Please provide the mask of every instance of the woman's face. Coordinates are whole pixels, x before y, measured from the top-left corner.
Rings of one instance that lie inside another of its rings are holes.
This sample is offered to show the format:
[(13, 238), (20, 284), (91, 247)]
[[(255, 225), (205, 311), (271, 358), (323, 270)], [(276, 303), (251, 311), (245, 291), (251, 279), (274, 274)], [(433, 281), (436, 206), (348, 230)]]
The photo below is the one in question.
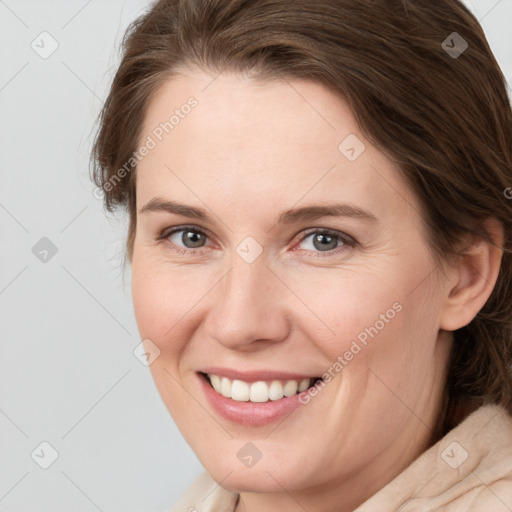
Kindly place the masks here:
[[(193, 71), (170, 79), (150, 103), (139, 141), (149, 149), (136, 170), (137, 223), (132, 262), (132, 291), (138, 327), (150, 353), (160, 355), (149, 365), (159, 391), (177, 425), (210, 474), (225, 487), (237, 491), (291, 492), (294, 496), (320, 489), (327, 491), (350, 481), (354, 493), (372, 494), (410, 463), (429, 443), (443, 392), (450, 339), (439, 336), (441, 312), (448, 292), (430, 253), (422, 226), (419, 203), (402, 180), (395, 165), (363, 136), (346, 102), (319, 84), (301, 80), (258, 82), (233, 74), (210, 75)], [(322, 378), (310, 391), (298, 392)]]

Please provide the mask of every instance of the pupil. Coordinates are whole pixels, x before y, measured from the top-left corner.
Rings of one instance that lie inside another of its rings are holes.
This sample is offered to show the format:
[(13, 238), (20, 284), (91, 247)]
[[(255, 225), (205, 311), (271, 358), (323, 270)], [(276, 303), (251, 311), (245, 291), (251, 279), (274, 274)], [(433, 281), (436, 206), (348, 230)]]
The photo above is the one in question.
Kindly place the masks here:
[[(327, 250), (336, 248), (337, 243), (337, 239), (331, 236), (323, 234), (318, 234), (318, 235), (314, 237), (314, 242), (313, 242), (316, 249), (323, 250)], [(322, 241), (327, 241), (327, 243), (322, 243)]]
[(183, 240), (182, 240), (185, 246), (192, 248), (198, 247), (202, 246), (203, 242), (201, 233), (194, 232), (192, 231), (188, 231), (183, 234)]

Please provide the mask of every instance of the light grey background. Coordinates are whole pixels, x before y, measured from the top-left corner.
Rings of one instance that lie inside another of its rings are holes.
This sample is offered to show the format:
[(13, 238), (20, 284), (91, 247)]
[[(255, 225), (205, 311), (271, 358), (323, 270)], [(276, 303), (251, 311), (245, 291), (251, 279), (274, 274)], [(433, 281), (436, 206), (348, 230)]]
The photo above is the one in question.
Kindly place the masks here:
[[(0, 0), (0, 311), (0, 463), (0, 511), (5, 512), (126, 512), (161, 512), (167, 509), (201, 469), (197, 459), (181, 438), (158, 395), (148, 370), (132, 353), (140, 342), (130, 300), (129, 267), (124, 278), (121, 267), (126, 223), (122, 216), (107, 218), (88, 178), (88, 158), (95, 122), (118, 59), (118, 46), (127, 24), (149, 5), (143, 0)], [(508, 80), (512, 80), (512, 0), (473, 0), (467, 2), (482, 23), (492, 47)], [(51, 461), (51, 449), (40, 443), (47, 442), (58, 452), (58, 459), (46, 470), (39, 465)], [(46, 236), (59, 251), (54, 255), (40, 239)], [(45, 55), (58, 43), (53, 55)]]

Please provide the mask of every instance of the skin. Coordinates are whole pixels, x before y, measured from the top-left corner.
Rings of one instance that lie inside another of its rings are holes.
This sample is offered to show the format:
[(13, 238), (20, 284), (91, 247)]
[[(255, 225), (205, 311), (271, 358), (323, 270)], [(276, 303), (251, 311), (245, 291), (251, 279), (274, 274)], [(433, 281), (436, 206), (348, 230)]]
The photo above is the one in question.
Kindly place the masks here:
[[(150, 339), (161, 352), (150, 368), (160, 395), (184, 436), (208, 472), (227, 489), (242, 494), (237, 511), (353, 510), (399, 474), (432, 443), (433, 430), (441, 409), (452, 330), (468, 323), (491, 291), (499, 256), (489, 259), (487, 247), (477, 245), (470, 265), (491, 261), (482, 272), (486, 285), (462, 264), (441, 271), (428, 248), (418, 202), (401, 177), (395, 164), (365, 139), (345, 101), (320, 84), (302, 80), (261, 82), (234, 74), (211, 75), (194, 69), (169, 79), (150, 102), (140, 136), (141, 143), (175, 109), (194, 96), (199, 103), (140, 163), (137, 170), (136, 191), (138, 214), (132, 261), (132, 291), (136, 317), (142, 339)], [(313, 398), (276, 425), (242, 426), (223, 419), (206, 402), (196, 372), (207, 365), (248, 370), (264, 368), (320, 376), (349, 349), (354, 339), (397, 302), (403, 309)], [(372, 213), (376, 220), (327, 216), (280, 225), (274, 222), (283, 210), (332, 202), (349, 203)], [(213, 217), (211, 223), (167, 212), (139, 212), (155, 196), (204, 209)], [(355, 239), (355, 246), (341, 242), (328, 253), (314, 246), (312, 237), (300, 240), (308, 228), (328, 228)], [(184, 244), (181, 232), (160, 240), (163, 230), (185, 225), (203, 229), (208, 235), (200, 253)], [(350, 134), (355, 134), (367, 147), (355, 161), (349, 161), (337, 147)], [(247, 263), (235, 250), (247, 236), (253, 237), (264, 251), (253, 263)], [(247, 469), (235, 455), (250, 440), (263, 453), (260, 462)]]

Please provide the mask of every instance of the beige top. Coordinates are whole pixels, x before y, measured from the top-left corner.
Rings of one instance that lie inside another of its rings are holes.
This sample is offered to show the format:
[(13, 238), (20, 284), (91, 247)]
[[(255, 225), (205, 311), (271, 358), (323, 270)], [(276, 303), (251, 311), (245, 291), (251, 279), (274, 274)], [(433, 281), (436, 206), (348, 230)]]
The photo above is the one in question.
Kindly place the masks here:
[[(512, 418), (502, 406), (488, 405), (478, 409), (438, 442), (426, 451), (398, 476), (358, 508), (353, 512), (426, 512), (512, 512)], [(203, 473), (168, 512), (234, 512), (238, 495), (224, 489), (211, 479), (207, 473)]]

